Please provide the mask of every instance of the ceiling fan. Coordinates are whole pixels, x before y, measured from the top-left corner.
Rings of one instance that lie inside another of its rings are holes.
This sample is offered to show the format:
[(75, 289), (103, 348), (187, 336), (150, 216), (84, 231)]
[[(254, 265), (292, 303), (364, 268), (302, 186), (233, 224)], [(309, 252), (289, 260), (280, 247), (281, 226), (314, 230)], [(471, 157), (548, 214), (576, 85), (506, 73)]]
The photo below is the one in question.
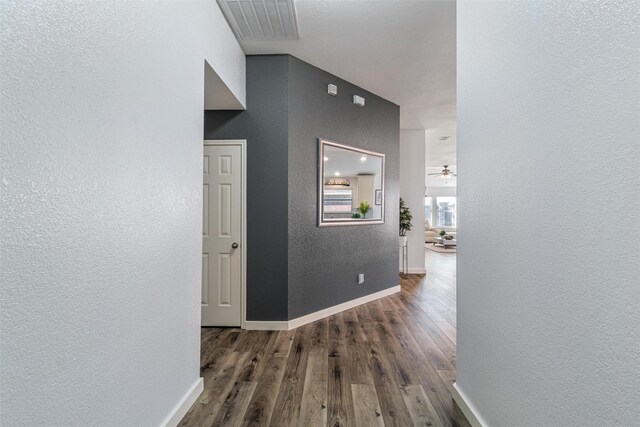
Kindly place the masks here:
[(441, 172), (437, 173), (431, 173), (427, 175), (431, 176), (435, 176), (439, 175), (441, 179), (447, 179), (451, 177), (457, 177), (457, 173), (453, 173), (448, 167), (450, 166), (448, 165), (444, 165), (443, 164), (444, 168)]

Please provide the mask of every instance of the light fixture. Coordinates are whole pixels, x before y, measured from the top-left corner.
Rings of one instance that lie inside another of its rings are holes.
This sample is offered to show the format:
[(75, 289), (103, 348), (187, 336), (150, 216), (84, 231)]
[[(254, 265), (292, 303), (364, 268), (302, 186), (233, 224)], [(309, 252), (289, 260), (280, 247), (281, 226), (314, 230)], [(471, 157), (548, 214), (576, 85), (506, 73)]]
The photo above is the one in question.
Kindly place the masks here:
[(366, 156), (362, 156), (361, 158), (360, 156), (360, 162), (362, 163), (366, 162), (367, 158)]
[(444, 165), (444, 170), (443, 168), (441, 172), (430, 173), (426, 175), (431, 176), (439, 176), (441, 179), (446, 180), (452, 177), (457, 177), (457, 173), (453, 172), (449, 169), (448, 165)]
[(456, 176), (455, 174), (451, 172), (451, 171), (448, 167), (448, 165), (444, 165), (444, 168), (441, 173), (440, 178), (443, 179), (447, 179), (451, 177), (452, 176)]
[(350, 182), (348, 179), (344, 178), (327, 178), (324, 183), (324, 185), (331, 186), (350, 186)]
[(334, 176), (339, 177), (340, 176), (340, 172), (336, 172), (335, 171)]
[(325, 156), (324, 159), (324, 161), (328, 161), (329, 159), (329, 158)]

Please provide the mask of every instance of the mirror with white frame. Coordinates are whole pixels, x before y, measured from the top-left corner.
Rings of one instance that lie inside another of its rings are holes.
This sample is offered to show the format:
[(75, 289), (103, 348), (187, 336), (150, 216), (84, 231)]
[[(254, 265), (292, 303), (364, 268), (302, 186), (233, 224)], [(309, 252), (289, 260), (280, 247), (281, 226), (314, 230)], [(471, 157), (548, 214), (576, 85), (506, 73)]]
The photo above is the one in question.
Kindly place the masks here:
[(326, 140), (319, 139), (319, 206), (318, 210), (319, 226), (379, 224), (384, 223), (384, 166), (385, 154), (370, 151), (340, 144)]

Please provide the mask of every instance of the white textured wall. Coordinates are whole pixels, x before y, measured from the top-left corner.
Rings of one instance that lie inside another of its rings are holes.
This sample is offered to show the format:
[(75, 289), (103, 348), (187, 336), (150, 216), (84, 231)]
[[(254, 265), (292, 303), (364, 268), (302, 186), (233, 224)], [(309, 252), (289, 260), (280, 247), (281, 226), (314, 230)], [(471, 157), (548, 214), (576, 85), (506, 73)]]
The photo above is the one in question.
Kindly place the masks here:
[(1, 350), (1, 425), (113, 425), (159, 425), (199, 377), (201, 210), (204, 57), (210, 62), (244, 102), (244, 58), (215, 2), (11, 2), (3, 1), (0, 6), (1, 50), (1, 253)]
[(427, 190), (427, 195), (435, 198), (436, 197), (440, 196), (441, 197), (453, 197), (457, 196), (457, 188), (455, 187), (428, 187)]
[(458, 332), (457, 385), (489, 426), (633, 426), (640, 420), (640, 243), (639, 207), (640, 203), (640, 99), (639, 10), (637, 1), (569, 2), (560, 1), (458, 2), (458, 192), (460, 213), (458, 259)]
[(412, 230), (407, 233), (408, 239), (408, 265), (410, 273), (424, 273), (425, 268), (424, 213), (425, 149), (425, 143), (426, 133), (424, 129), (418, 130), (410, 130), (400, 129), (400, 194), (410, 209), (413, 216), (412, 223)]
[[(187, 3), (173, 0), (174, 5), (172, 7), (189, 9), (195, 12), (190, 21), (194, 31), (198, 30), (198, 34), (191, 34), (191, 36), (199, 38), (204, 44), (200, 47), (204, 50), (202, 54), (217, 76), (216, 83), (207, 89), (206, 101), (210, 102), (209, 108), (215, 106), (216, 109), (227, 108), (236, 110), (240, 107), (229, 98), (233, 96), (242, 107), (246, 107), (246, 60), (245, 55), (222, 13), (214, 0), (189, 0)], [(213, 90), (226, 98), (220, 102), (211, 96)], [(151, 7), (158, 7), (153, 0), (144, 0)]]

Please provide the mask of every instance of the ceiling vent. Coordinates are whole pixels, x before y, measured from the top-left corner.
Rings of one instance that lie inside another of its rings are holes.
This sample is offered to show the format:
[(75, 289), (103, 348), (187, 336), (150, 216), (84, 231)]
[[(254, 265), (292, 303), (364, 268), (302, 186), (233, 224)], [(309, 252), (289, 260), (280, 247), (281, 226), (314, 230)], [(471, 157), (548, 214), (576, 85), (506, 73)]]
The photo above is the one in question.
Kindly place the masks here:
[(450, 136), (441, 136), (439, 139), (439, 141), (446, 141), (452, 137)]
[(238, 40), (259, 41), (288, 40), (295, 40), (299, 39), (298, 25), (293, 0), (218, 0), (219, 5)]

